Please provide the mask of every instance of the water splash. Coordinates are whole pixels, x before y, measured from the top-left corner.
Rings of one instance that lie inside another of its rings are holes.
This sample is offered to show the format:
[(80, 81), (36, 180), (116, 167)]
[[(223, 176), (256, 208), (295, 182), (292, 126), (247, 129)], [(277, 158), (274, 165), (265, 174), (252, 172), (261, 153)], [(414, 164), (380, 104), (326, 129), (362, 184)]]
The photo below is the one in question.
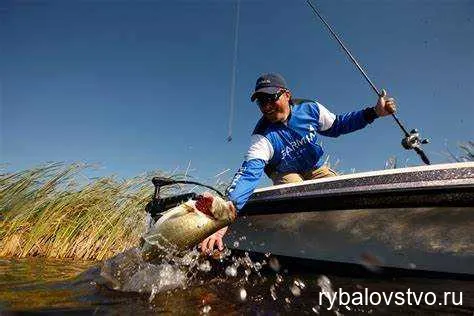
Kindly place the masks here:
[(232, 277), (236, 277), (237, 275), (237, 267), (235, 265), (231, 265), (227, 267), (225, 271), (225, 274)]
[(144, 261), (141, 255), (140, 249), (133, 248), (116, 256), (104, 261), (100, 266), (100, 275), (102, 278), (102, 284), (112, 289), (126, 292), (153, 293), (153, 297), (158, 292), (185, 286), (186, 282), (186, 273), (176, 266), (166, 263), (155, 265)]
[(208, 314), (211, 310), (211, 306), (207, 305), (205, 305), (204, 307), (203, 305), (202, 312), (204, 314)]
[(246, 292), (245, 288), (241, 288), (239, 292), (240, 297), (241, 301), (245, 301), (247, 297), (247, 290)]
[(335, 295), (335, 293), (332, 287), (332, 284), (329, 278), (323, 275), (321, 275), (317, 280), (317, 284), (321, 289), (321, 291), (324, 297), (326, 297), (329, 301), (333, 301), (333, 299)]
[(296, 297), (300, 296), (302, 291), (303, 290), (305, 289), (305, 285), (301, 280), (297, 279), (295, 279), (290, 287), (290, 290), (292, 294)]
[[(329, 302), (335, 302), (335, 298), (336, 294), (332, 286), (332, 284), (329, 278), (323, 275), (322, 275), (317, 279), (317, 283), (321, 290), (322, 295), (327, 298)], [(334, 303), (333, 310), (336, 315), (342, 315), (339, 311), (339, 307)]]
[(198, 270), (205, 272), (207, 272), (211, 271), (212, 268), (209, 261), (207, 260), (204, 261), (204, 262), (198, 265)]

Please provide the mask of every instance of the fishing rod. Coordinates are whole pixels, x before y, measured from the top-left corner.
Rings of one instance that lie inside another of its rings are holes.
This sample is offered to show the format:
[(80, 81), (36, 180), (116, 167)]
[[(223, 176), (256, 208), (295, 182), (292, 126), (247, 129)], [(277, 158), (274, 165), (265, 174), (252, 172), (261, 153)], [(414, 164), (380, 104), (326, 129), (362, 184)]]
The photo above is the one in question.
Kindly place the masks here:
[[(419, 133), (417, 129), (414, 129), (409, 132), (407, 130), (398, 118), (393, 112), (392, 116), (404, 134), (406, 136), (402, 139), (401, 143), (404, 148), (408, 150), (413, 149), (420, 157), (423, 162), (428, 165), (430, 164), (430, 161), (420, 145), (429, 143), (429, 139), (420, 139)], [(313, 12), (323, 23), (339, 44), (350, 59), (358, 69), (369, 84), (377, 95), (379, 97), (383, 97), (384, 94), (380, 92), (354, 57), (341, 40), (322, 16), (310, 0), (306, 0), (307, 4), (309, 5)]]
[(187, 180), (175, 180), (170, 178), (162, 177), (155, 177), (151, 179), (155, 189), (152, 200), (146, 205), (145, 210), (154, 218), (158, 217), (161, 213), (186, 201), (191, 199), (194, 200), (199, 199), (200, 195), (194, 192), (187, 193), (181, 194), (175, 196), (163, 197), (160, 196), (160, 191), (161, 187), (169, 185), (180, 184), (191, 184), (201, 186), (210, 189), (214, 191), (223, 198), (225, 198), (224, 194), (219, 191), (211, 186), (203, 184), (198, 182)]

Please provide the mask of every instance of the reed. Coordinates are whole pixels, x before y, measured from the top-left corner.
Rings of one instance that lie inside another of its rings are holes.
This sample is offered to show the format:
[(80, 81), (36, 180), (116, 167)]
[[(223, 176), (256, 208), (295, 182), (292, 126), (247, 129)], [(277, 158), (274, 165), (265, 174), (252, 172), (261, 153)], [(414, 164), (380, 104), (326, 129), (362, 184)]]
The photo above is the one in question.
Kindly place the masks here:
[(462, 161), (474, 161), (474, 141), (467, 141), (469, 142), (461, 143), (458, 145), (462, 153), (459, 158)]
[[(84, 175), (92, 166), (81, 163), (66, 164), (62, 163), (53, 163), (14, 173), (0, 174), (0, 256), (9, 257), (43, 256), (57, 258), (71, 258), (89, 260), (101, 260), (107, 258), (138, 244), (141, 235), (145, 232), (147, 225), (145, 207), (153, 192), (153, 187), (149, 180), (155, 175), (166, 176), (166, 174), (154, 172), (130, 179), (120, 180), (113, 176), (90, 179)], [(165, 195), (181, 189), (175, 186), (161, 190)]]
[(460, 162), (474, 161), (474, 141), (468, 141), (464, 142), (459, 142), (457, 145), (458, 153), (455, 153), (450, 150), (447, 144), (446, 145), (446, 152), (444, 153), (444, 157), (445, 155), (449, 161)]

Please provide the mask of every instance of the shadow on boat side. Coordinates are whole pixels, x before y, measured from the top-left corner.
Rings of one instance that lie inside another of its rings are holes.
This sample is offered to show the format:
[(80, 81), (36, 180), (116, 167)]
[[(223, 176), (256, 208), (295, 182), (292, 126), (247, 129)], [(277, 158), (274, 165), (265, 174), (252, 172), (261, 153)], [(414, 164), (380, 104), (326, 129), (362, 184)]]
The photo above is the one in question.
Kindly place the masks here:
[(399, 268), (409, 271), (415, 270), (465, 274), (474, 275), (474, 236), (472, 229), (474, 222), (474, 207), (425, 207), (423, 208), (400, 208), (361, 210), (319, 211), (295, 213), (260, 215), (243, 217), (231, 226), (231, 233), (227, 238), (226, 243), (238, 249), (263, 253), (327, 262), (348, 263), (367, 267), (371, 270), (376, 270), (380, 267)]

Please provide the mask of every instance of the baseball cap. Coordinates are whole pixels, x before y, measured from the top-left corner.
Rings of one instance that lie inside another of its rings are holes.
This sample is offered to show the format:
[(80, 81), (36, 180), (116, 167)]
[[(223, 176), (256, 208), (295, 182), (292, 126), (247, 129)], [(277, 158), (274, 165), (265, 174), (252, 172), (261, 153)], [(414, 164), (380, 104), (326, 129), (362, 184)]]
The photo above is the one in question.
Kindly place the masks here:
[(277, 73), (265, 73), (260, 76), (257, 80), (255, 86), (255, 90), (251, 97), (251, 102), (255, 101), (256, 98), (259, 93), (273, 94), (277, 93), (281, 89), (288, 89), (285, 79), (281, 75)]

